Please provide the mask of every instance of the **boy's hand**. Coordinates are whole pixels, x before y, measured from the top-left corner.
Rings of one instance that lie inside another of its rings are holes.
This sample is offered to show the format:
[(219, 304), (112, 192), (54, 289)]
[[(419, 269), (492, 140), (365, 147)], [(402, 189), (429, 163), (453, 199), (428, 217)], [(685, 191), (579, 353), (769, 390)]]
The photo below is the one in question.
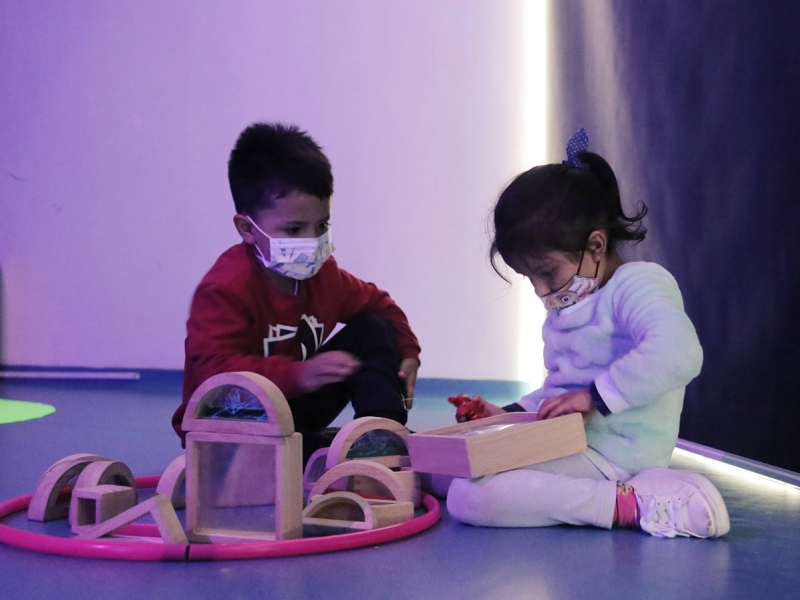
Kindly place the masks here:
[(418, 370), (420, 365), (419, 360), (412, 358), (406, 358), (401, 361), (398, 376), (406, 382), (406, 409), (410, 410), (413, 403)]
[(542, 420), (559, 416), (574, 412), (579, 412), (583, 414), (584, 422), (587, 422), (595, 409), (589, 389), (584, 389), (573, 392), (569, 392), (549, 398), (541, 403), (538, 411), (539, 419)]
[(341, 351), (331, 351), (318, 354), (306, 361), (302, 362), (299, 379), (299, 387), (305, 393), (314, 391), (328, 384), (343, 381), (355, 372), (360, 366), (360, 362), (357, 357), (347, 352)]

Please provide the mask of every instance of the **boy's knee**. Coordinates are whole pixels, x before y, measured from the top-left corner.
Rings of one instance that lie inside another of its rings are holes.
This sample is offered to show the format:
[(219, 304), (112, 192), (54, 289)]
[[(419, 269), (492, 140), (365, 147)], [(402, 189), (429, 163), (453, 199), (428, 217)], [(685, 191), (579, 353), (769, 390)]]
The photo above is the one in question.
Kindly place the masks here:
[(367, 313), (358, 316), (349, 322), (346, 326), (371, 335), (390, 336), (393, 340), (395, 336), (394, 330), (388, 320), (374, 313)]

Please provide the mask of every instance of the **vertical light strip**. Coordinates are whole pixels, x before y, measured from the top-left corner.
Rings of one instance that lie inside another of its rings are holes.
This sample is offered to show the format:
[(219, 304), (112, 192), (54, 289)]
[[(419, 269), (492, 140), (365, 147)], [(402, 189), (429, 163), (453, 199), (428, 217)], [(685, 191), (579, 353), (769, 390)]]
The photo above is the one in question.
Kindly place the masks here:
[[(520, 0), (522, 19), (521, 96), (521, 156), (522, 170), (546, 162), (546, 134), (547, 118), (546, 101), (548, 29), (547, 0)], [(526, 281), (514, 281), (520, 295), (519, 336), (517, 370), (518, 379), (539, 388), (545, 373), (542, 355), (541, 327), (545, 317), (544, 307), (536, 297), (530, 284)]]

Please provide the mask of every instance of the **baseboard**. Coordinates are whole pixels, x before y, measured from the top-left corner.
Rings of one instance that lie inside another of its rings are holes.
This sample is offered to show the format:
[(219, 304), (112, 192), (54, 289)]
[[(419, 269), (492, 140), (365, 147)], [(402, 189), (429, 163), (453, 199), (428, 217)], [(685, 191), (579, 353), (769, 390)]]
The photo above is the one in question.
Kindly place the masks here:
[(780, 481), (800, 487), (800, 473), (795, 472), (747, 458), (683, 439), (677, 441), (676, 447), (705, 457)]
[[(183, 370), (159, 369), (91, 368), (79, 367), (53, 367), (0, 365), (0, 379), (27, 380), (50, 380), (117, 381), (140, 382), (148, 384), (172, 384), (181, 385), (183, 380)], [(417, 384), (418, 393), (444, 397), (461, 393), (469, 395), (480, 395), (493, 398), (511, 398), (513, 402), (530, 390), (530, 385), (519, 381), (451, 379), (445, 378), (419, 378)]]

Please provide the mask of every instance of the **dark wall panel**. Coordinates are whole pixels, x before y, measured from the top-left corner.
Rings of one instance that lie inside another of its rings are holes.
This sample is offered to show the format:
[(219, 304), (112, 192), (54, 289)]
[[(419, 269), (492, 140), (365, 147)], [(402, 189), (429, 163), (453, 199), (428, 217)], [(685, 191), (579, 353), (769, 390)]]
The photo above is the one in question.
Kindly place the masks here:
[(631, 206), (641, 199), (650, 207), (648, 239), (627, 253), (629, 258), (659, 261), (677, 277), (706, 354), (702, 375), (688, 387), (680, 437), (800, 472), (800, 163), (800, 3), (714, 0), (555, 0), (550, 7), (553, 29), (550, 156), (558, 158), (569, 135), (583, 125), (589, 132), (593, 148), (607, 157), (620, 178), (623, 199)]

